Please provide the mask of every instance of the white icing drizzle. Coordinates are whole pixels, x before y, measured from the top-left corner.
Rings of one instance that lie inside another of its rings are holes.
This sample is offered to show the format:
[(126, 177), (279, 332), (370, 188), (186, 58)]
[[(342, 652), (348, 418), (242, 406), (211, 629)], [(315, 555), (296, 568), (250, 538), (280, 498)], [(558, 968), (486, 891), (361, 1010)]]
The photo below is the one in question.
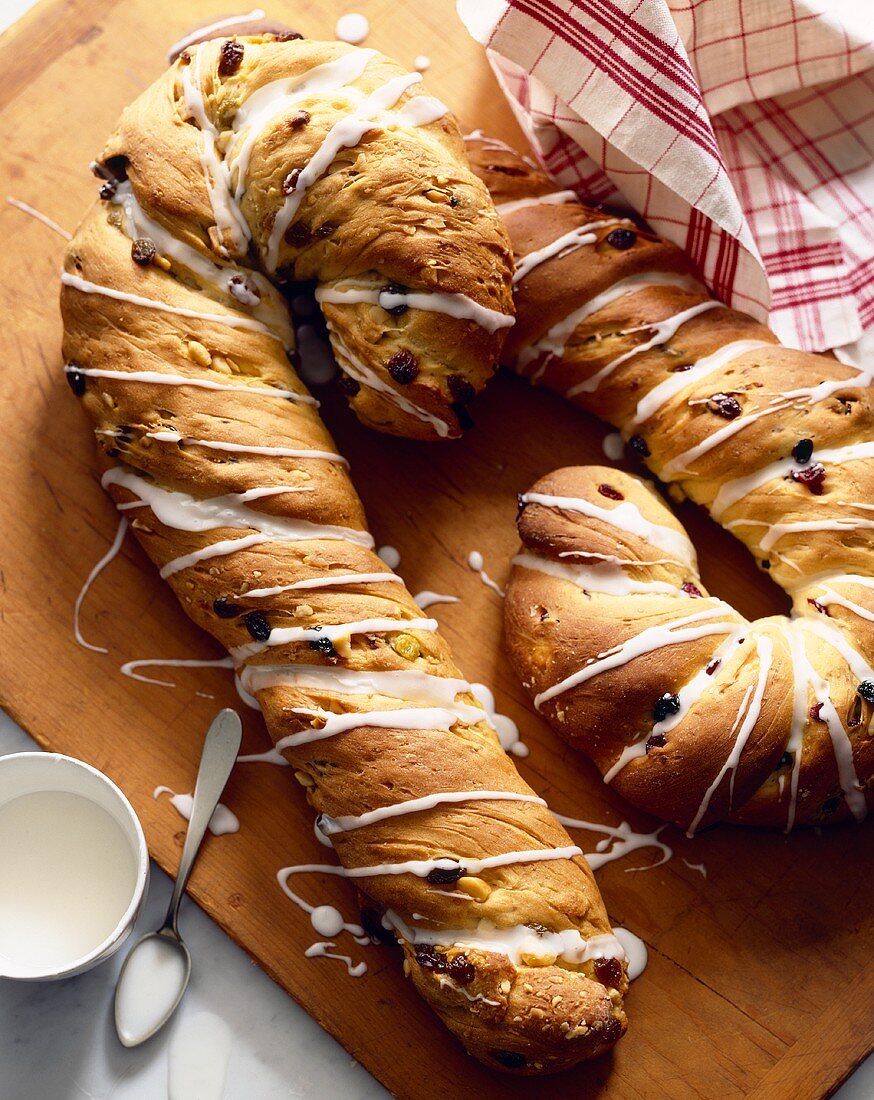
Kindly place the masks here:
[(214, 31), (222, 31), (259, 19), (263, 19), (266, 13), (263, 9), (257, 8), (247, 13), (231, 16), (200, 28), (183, 37), (172, 45), (170, 47), (167, 54), (167, 65), (172, 64), (177, 55), (190, 45), (205, 37), (212, 37)]
[[(859, 617), (874, 623), (874, 611), (860, 605), (837, 592), (830, 586), (820, 582), (822, 586), (822, 594), (817, 596), (817, 602), (823, 606), (834, 604), (851, 611)], [(874, 579), (856, 574), (842, 574), (830, 578), (831, 583), (850, 583), (874, 590)]]
[(425, 610), (433, 605), (457, 603), (461, 601), (458, 597), (429, 590), (423, 590), (415, 595), (413, 599), (416, 604), (421, 610)]
[(336, 329), (328, 322), (328, 329), (334, 353), (343, 370), (360, 383), (379, 394), (406, 414), (431, 425), (440, 438), (445, 438), (449, 433), (449, 425), (442, 419), (428, 412), (414, 403), (387, 383), (374, 371), (357, 358), (349, 349)]
[(535, 696), (534, 702), (537, 709), (553, 698), (606, 671), (623, 666), (638, 656), (669, 646), (711, 635), (732, 632), (736, 629), (736, 622), (706, 622), (725, 612), (726, 606), (720, 603), (718, 607), (712, 607), (678, 619), (646, 629), (622, 643), (589, 660), (585, 666)]
[(533, 168), (537, 167), (534, 162), (530, 157), (521, 155), (517, 150), (505, 142), (492, 136), (486, 135), (481, 129), (477, 129), (463, 136), (464, 141), (479, 141), (485, 149), (499, 150), (508, 152), (520, 158), (524, 163)]
[(212, 209), (216, 227), (221, 243), (220, 247), (223, 255), (229, 254), (224, 242), (229, 240), (234, 255), (245, 255), (251, 235), (248, 225), (232, 193), (228, 166), (220, 156), (216, 147), (220, 134), (208, 116), (202, 91), (201, 68), (203, 45), (198, 45), (193, 52), (190, 64), (180, 68), (184, 102), (190, 117), (194, 119), (201, 132), (202, 142), (200, 158), (206, 188)]
[(554, 955), (572, 964), (581, 964), (592, 959), (603, 958), (614, 958), (624, 961), (626, 957), (623, 946), (615, 935), (607, 933), (584, 938), (577, 929), (568, 929), (557, 932), (538, 933), (523, 924), (499, 929), (491, 921), (481, 920), (475, 928), (459, 929), (437, 929), (408, 924), (396, 913), (389, 909), (384, 921), (403, 939), (412, 944), (423, 943), (449, 947), (454, 946), (507, 956), (514, 965), (519, 966), (527, 956), (541, 957)]
[(73, 618), (74, 636), (79, 645), (91, 651), (106, 654), (109, 649), (87, 642), (83, 637), (80, 627), (80, 614), (83, 603), (93, 583), (106, 566), (117, 556), (121, 549), (128, 524), (125, 517), (121, 517), (115, 536), (109, 548), (91, 570), (82, 587), (75, 602)]
[(238, 108), (232, 123), (234, 133), (226, 150), (226, 160), (235, 189), (235, 199), (239, 202), (246, 190), (246, 178), (253, 149), (259, 137), (273, 121), (307, 99), (335, 94), (362, 76), (370, 60), (376, 56), (376, 51), (368, 49), (347, 52), (330, 62), (314, 67), (303, 75), (273, 81), (253, 91)]
[(615, 462), (621, 461), (624, 455), (624, 441), (620, 432), (611, 432), (606, 435), (602, 442), (602, 448), (606, 457)]
[(348, 462), (338, 453), (313, 449), (263, 446), (196, 438), (184, 436), (174, 429), (145, 432), (147, 437), (162, 442), (191, 446), (200, 446), (208, 449), (226, 452), (306, 459), (319, 459), (339, 464), (348, 467)]
[[(680, 688), (677, 694), (680, 706), (677, 712), (654, 724), (650, 731), (643, 737), (624, 748), (615, 762), (602, 778), (607, 785), (633, 760), (646, 755), (646, 743), (653, 734), (667, 734), (683, 721), (711, 683), (718, 667), (723, 663), (730, 652), (744, 640), (746, 627), (742, 627), (718, 646), (705, 666)], [(709, 675), (707, 671), (709, 667), (712, 671)]]
[(370, 29), (368, 19), (360, 13), (353, 12), (342, 15), (337, 21), (335, 28), (335, 39), (357, 46), (367, 38)]
[(385, 545), (377, 548), (377, 555), (391, 570), (396, 570), (400, 563), (400, 554), (396, 547)]
[(568, 512), (575, 512), (606, 523), (618, 529), (634, 535), (666, 551), (684, 564), (695, 567), (695, 551), (685, 532), (676, 531), (669, 527), (655, 524), (644, 517), (637, 506), (632, 501), (624, 501), (613, 508), (606, 508), (581, 498), (575, 498), (532, 492), (519, 495), (520, 504), (532, 503)]
[(250, 307), (254, 315), (288, 348), (293, 346), (294, 340), (286, 305), (271, 283), (260, 273), (231, 264), (224, 265), (184, 242), (146, 214), (137, 200), (129, 180), (119, 184), (111, 201), (124, 211), (127, 233), (131, 240), (147, 238), (152, 241), (161, 255), (168, 257), (195, 275), (206, 289), (218, 295), (226, 305), (229, 296), (237, 303)]
[(414, 59), (413, 68), (418, 72), (424, 72), (431, 67), (431, 60), (427, 55), (421, 54)]
[(281, 339), (267, 325), (251, 317), (228, 313), (209, 313), (172, 305), (162, 301), (124, 292), (113, 288), (93, 283), (63, 270), (60, 281), (65, 285), (84, 293), (93, 294), (146, 308), (187, 318), (196, 319), (219, 323), (233, 328), (244, 329), (269, 336), (277, 340)]
[(579, 199), (575, 192), (571, 190), (553, 191), (540, 196), (519, 199), (496, 205), (495, 209), (505, 219), (520, 210), (543, 205), (561, 205), (573, 202), (578, 203)]
[(388, 291), (382, 286), (369, 286), (359, 283), (345, 283), (318, 287), (314, 295), (319, 303), (337, 304), (375, 304), (388, 311), (402, 305), (412, 308), (439, 313), (458, 319), (473, 321), (488, 332), (493, 333), (514, 324), (514, 317), (481, 305), (465, 294), (434, 291)]
[(439, 805), (484, 801), (501, 801), (526, 802), (546, 806), (545, 800), (533, 794), (502, 791), (480, 790), (438, 792), (418, 798), (392, 804), (357, 815), (344, 815), (332, 818), (322, 814), (320, 818), (320, 829), (327, 837), (340, 832), (353, 831), (385, 819), (397, 817), (429, 810)]
[(333, 952), (331, 949), (337, 945), (333, 940), (326, 942), (317, 942), (310, 946), (304, 953), (306, 958), (325, 958), (334, 959), (342, 962), (346, 965), (347, 973), (354, 978), (361, 978), (367, 971), (367, 964), (363, 961), (354, 965), (351, 956)]
[(342, 866), (334, 865), (306, 864), (282, 868), (276, 875), (281, 886), (285, 889), (287, 878), (294, 874), (309, 873), (329, 874), (352, 879), (409, 874), (424, 878), (434, 870), (457, 870), (461, 865), (467, 873), (475, 875), (487, 870), (524, 863), (531, 863), (570, 859), (583, 856), (582, 850), (574, 845), (560, 847), (512, 851), (477, 859), (446, 857), (347, 868)]
[(504, 590), (488, 575), (484, 568), (484, 561), (481, 552), (474, 550), (469, 553), (468, 558), (468, 565), (470, 569), (478, 574), (482, 583), (494, 591), (499, 597), (504, 598), (505, 594)]
[(518, 757), (527, 757), (529, 753), (528, 746), (521, 740), (518, 727), (514, 720), (508, 716), (497, 712), (494, 694), (488, 686), (482, 683), (471, 683), (470, 690), (485, 710), (489, 721), (497, 734), (503, 749), (507, 752)]
[(764, 417), (789, 408), (789, 402), (779, 405), (773, 405), (736, 418), (708, 436), (699, 443), (678, 455), (664, 466), (661, 476), (665, 478), (692, 474), (688, 466), (723, 442)]
[(288, 749), (331, 738), (354, 729), (373, 727), (403, 730), (437, 730), (448, 731), (457, 723), (463, 720), (456, 710), (443, 708), (429, 708), (411, 707), (388, 710), (375, 710), (337, 714), (317, 708), (291, 708), (293, 713), (312, 717), (324, 723), (320, 726), (285, 736), (275, 743), (278, 752)]
[(518, 357), (517, 368), (522, 370), (541, 355), (545, 355), (547, 364), (550, 358), (560, 358), (563, 354), (567, 343), (578, 326), (586, 319), (617, 299), (651, 286), (672, 286), (691, 291), (701, 289), (700, 284), (690, 276), (671, 273), (646, 272), (620, 280), (573, 311), (550, 328), (539, 340), (522, 350)]
[[(765, 552), (770, 551), (786, 534), (827, 530), (844, 531), (874, 528), (874, 521), (840, 517), (826, 520), (804, 521), (786, 523), (770, 523), (748, 519), (738, 519), (722, 524), (726, 529), (732, 530), (738, 527), (751, 526), (767, 528), (767, 532), (759, 541), (760, 549)], [(801, 571), (795, 563), (786, 562), (800, 573)]]
[(330, 587), (376, 583), (403, 583), (402, 579), (393, 573), (378, 572), (378, 573), (339, 574), (328, 576), (318, 576), (301, 580), (290, 584), (249, 590), (238, 594), (242, 598), (268, 598), (289, 591), (318, 589)]
[(237, 757), (237, 763), (266, 763), (285, 767), (290, 766), (289, 762), (275, 748), (259, 753), (245, 754)]
[(640, 833), (632, 829), (629, 823), (624, 821), (615, 827), (566, 816), (552, 811), (555, 818), (566, 828), (579, 829), (606, 834), (605, 838), (598, 842), (595, 853), (586, 853), (585, 858), (594, 871), (637, 850), (652, 847), (660, 851), (661, 858), (645, 867), (633, 868), (625, 868), (629, 871), (646, 870), (662, 865), (672, 858), (673, 852), (670, 846), (660, 839), (659, 834), (668, 826), (664, 823), (651, 833)]
[(625, 928), (614, 925), (613, 932), (625, 952), (627, 963), (627, 973), (629, 981), (634, 981), (643, 973), (648, 961), (648, 950), (643, 940)]
[(72, 234), (67, 231), (52, 219), (35, 208), (26, 203), (7, 195), (6, 201), (10, 205), (40, 222), (68, 241), (72, 239)]
[(233, 660), (229, 657), (213, 659), (140, 659), (127, 662), (121, 666), (120, 671), (125, 675), (140, 682), (165, 687), (176, 687), (175, 683), (171, 681), (155, 679), (138, 673), (137, 669), (144, 667), (205, 668), (233, 668)]
[(793, 469), (800, 469), (813, 463), (829, 464), (839, 465), (848, 462), (874, 458), (874, 441), (866, 441), (842, 447), (815, 451), (808, 463), (801, 463), (791, 457), (780, 459), (748, 475), (730, 480), (721, 487), (710, 509), (713, 516), (718, 519), (730, 507), (754, 491), (774, 480), (788, 477)]
[(694, 835), (709, 806), (713, 796), (727, 774), (730, 774), (730, 786), (729, 809), (732, 804), (736, 771), (744, 748), (759, 717), (773, 657), (773, 642), (769, 637), (759, 636), (756, 640), (759, 667), (758, 678), (755, 687), (751, 684), (746, 691), (729, 736), (736, 735), (732, 748), (725, 762), (703, 796), (697, 812), (687, 831), (689, 838)]
[(795, 620), (802, 630), (811, 631), (819, 636), (840, 653), (849, 666), (855, 678), (860, 682), (874, 679), (874, 669), (868, 662), (848, 641), (842, 631), (824, 620), (822, 616), (818, 615)]
[(683, 863), (690, 869), (700, 873), (702, 877), (707, 878), (707, 871), (706, 866), (702, 863), (692, 863), (684, 858), (683, 859)]
[(617, 367), (640, 354), (666, 342), (674, 336), (682, 325), (703, 313), (716, 308), (725, 308), (721, 303), (714, 300), (707, 300), (680, 312), (662, 321), (650, 323), (625, 330), (624, 334), (649, 331), (653, 333), (649, 339), (613, 359), (589, 378), (570, 387), (565, 393), (566, 398), (572, 399), (581, 393), (595, 392), (601, 384)]
[(439, 626), (436, 620), (428, 618), (400, 619), (381, 617), (352, 622), (323, 625), (317, 628), (303, 627), (291, 627), (273, 628), (269, 639), (263, 642), (253, 642), (231, 649), (232, 655), (238, 662), (267, 648), (297, 641), (316, 641), (326, 638), (333, 642), (356, 634), (379, 633), (395, 633), (411, 631), (435, 632)]
[(598, 238), (595, 231), (610, 226), (632, 224), (626, 219), (613, 218), (589, 223), (575, 228), (563, 234), (548, 244), (521, 257), (516, 260), (512, 284), (517, 285), (529, 275), (531, 271), (553, 257), (561, 259), (586, 246), (597, 242)]
[[(297, 176), (293, 186), (278, 210), (266, 248), (265, 263), (269, 270), (276, 270), (279, 247), (283, 235), (294, 218), (308, 189), (326, 173), (341, 149), (356, 147), (368, 131), (390, 125), (393, 120), (386, 114), (412, 86), (421, 81), (421, 74), (413, 73), (394, 77), (362, 99), (351, 112), (333, 125), (318, 149)], [(403, 119), (413, 126), (418, 123), (414, 118)], [(435, 121), (434, 117), (427, 115), (427, 121)]]
[[(240, 822), (236, 815), (224, 804), (218, 803), (210, 819), (209, 826), (210, 832), (217, 836), (238, 832), (240, 828)], [(193, 807), (193, 795), (189, 793), (177, 794), (170, 788), (166, 786), (157, 786), (153, 793), (153, 798), (157, 800), (161, 794), (169, 794), (171, 804), (184, 819), (190, 820)]]
[[(621, 565), (601, 560), (590, 566), (560, 562), (534, 553), (521, 553), (511, 559), (512, 565), (536, 571), (563, 579), (585, 590), (611, 595), (623, 595), (654, 592), (667, 593), (688, 599), (686, 593), (676, 586), (667, 582), (646, 582), (630, 578)], [(626, 565), (637, 564), (626, 561)]]
[(82, 374), (86, 376), (128, 382), (176, 386), (185, 386), (207, 390), (232, 392), (239, 395), (253, 395), (270, 397), (318, 407), (318, 402), (309, 395), (277, 387), (252, 385), (247, 384), (244, 376), (238, 376), (241, 381), (234, 383), (222, 383), (211, 379), (150, 370), (142, 371), (129, 371), (98, 368), (87, 368), (76, 365), (67, 364), (64, 369), (66, 373)]
[(669, 400), (688, 387), (694, 385), (715, 372), (720, 371), (738, 358), (753, 350), (772, 345), (767, 342), (758, 340), (739, 340), (725, 345), (709, 355), (698, 360), (686, 370), (673, 372), (664, 381), (653, 388), (638, 402), (634, 416), (627, 425), (628, 428), (637, 426), (651, 417)]

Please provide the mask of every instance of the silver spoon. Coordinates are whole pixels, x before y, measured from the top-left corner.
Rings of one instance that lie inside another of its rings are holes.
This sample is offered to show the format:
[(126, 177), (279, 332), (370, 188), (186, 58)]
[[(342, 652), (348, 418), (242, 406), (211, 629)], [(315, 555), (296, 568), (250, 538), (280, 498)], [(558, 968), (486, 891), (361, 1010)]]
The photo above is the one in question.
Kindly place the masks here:
[[(211, 818), (230, 775), (241, 745), (242, 727), (239, 716), (233, 709), (224, 709), (213, 719), (205, 738), (194, 791), (192, 809), (177, 876), (165, 919), (160, 929), (141, 938), (128, 954), (117, 979), (114, 1008), (116, 1030), (121, 1043), (127, 1047), (137, 1046), (153, 1036), (173, 1014), (187, 988), (191, 972), (191, 956), (178, 931), (177, 923), (179, 906), (189, 877)], [(125, 1026), (124, 1013), (130, 1010), (124, 990), (126, 977), (135, 984), (135, 979), (156, 980), (159, 971), (164, 971), (170, 981), (177, 983), (178, 991), (166, 1001), (163, 1012), (145, 1013), (146, 1022), (139, 1031)], [(142, 953), (143, 945), (151, 942), (153, 946)], [(152, 957), (154, 947), (159, 945), (160, 953)], [(131, 968), (132, 961), (139, 952), (139, 961)]]

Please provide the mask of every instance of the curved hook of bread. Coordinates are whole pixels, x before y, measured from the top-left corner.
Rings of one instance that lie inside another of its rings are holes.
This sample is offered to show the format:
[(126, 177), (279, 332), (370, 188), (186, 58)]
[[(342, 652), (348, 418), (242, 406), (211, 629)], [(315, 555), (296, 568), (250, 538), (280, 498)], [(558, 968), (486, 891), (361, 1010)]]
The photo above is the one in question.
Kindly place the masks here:
[[(431, 619), (424, 619), (400, 579), (378, 558), (346, 466), (285, 354), (291, 333), (282, 302), (267, 278), (220, 255), (245, 251), (232, 206), (211, 205), (203, 172), (218, 189), (222, 172), (179, 106), (181, 69), (176, 69), (128, 112), (107, 156), (115, 175), (76, 233), (65, 259), (62, 295), (67, 380), (93, 423), (107, 490), (191, 618), (233, 654), (242, 693), (261, 708), (273, 740), (292, 766), (342, 864), (327, 869), (354, 879), (375, 912), (367, 929), (399, 940), (415, 987), (472, 1053), (490, 1065), (526, 1074), (561, 1069), (605, 1051), (624, 1033), (625, 962), (587, 863), (544, 804), (520, 778)], [(419, 179), (363, 171), (365, 154), (386, 163), (368, 143), (347, 153), (362, 173), (324, 179), (325, 194), (301, 207), (310, 226), (344, 206), (363, 237), (356, 250), (351, 227), (337, 222), (335, 272), (356, 264), (392, 225), (370, 225), (369, 188), (380, 185), (418, 195)], [(351, 53), (330, 44), (245, 42), (243, 60), (257, 85)], [(218, 87), (215, 68), (228, 51), (210, 44), (201, 69), (211, 119), (224, 110), (235, 80)], [(431, 245), (429, 232), (395, 241), (391, 274)], [(256, 156), (279, 158), (278, 136), (294, 129), (294, 113), (251, 160), (258, 180), (278, 179), (278, 169), (256, 168)], [(262, 190), (241, 200), (249, 224), (261, 226), (271, 210), (266, 181)], [(312, 123), (336, 108), (328, 96), (306, 103)], [(305, 868), (286, 868), (280, 878), (290, 895)], [(340, 192), (360, 190), (361, 220)], [(451, 248), (479, 254), (479, 243), (468, 235)], [(310, 248), (333, 257), (334, 232)], [(394, 63), (378, 60), (371, 78), (395, 73)], [(344, 338), (358, 340), (358, 306)], [(406, 321), (424, 342), (425, 319)]]
[(863, 575), (814, 579), (794, 592), (794, 617), (773, 616), (750, 623), (723, 601), (707, 594), (698, 574), (694, 550), (684, 531), (652, 488), (635, 477), (607, 467), (566, 468), (546, 476), (520, 497), (519, 531), (524, 548), (514, 561), (505, 604), (507, 642), (513, 666), (556, 731), (593, 759), (607, 782), (633, 804), (694, 831), (720, 820), (783, 827), (864, 818), (874, 764), (874, 670), (874, 580)]
[[(315, 280), (345, 394), (362, 422), (383, 431), (420, 439), (455, 438), (469, 421), (468, 404), (491, 377), (507, 330), (513, 324), (508, 240), (484, 187), (469, 169), (456, 123), (441, 102), (421, 91), (421, 77), (371, 49), (269, 36), (212, 40), (190, 47), (124, 113), (98, 164), (104, 175), (127, 181), (129, 219), (136, 234), (154, 243), (177, 277), (240, 313), (257, 312), (265, 281), (258, 268), (277, 284)], [(169, 235), (187, 250), (168, 255), (162, 247)]]
[[(871, 719), (874, 598), (871, 568), (874, 524), (869, 501), (874, 459), (871, 369), (859, 370), (830, 358), (782, 347), (766, 327), (710, 298), (681, 251), (618, 214), (583, 206), (571, 192), (555, 192), (546, 176), (502, 144), (476, 137), (467, 145), (507, 224), (516, 256), (515, 293), (518, 320), (505, 349), (505, 362), (618, 427), (631, 448), (672, 490), (701, 504), (740, 539), (792, 598), (798, 622), (772, 618), (750, 626), (723, 604), (718, 615), (680, 628), (697, 636), (606, 671), (544, 705), (585, 748), (631, 800), (691, 827), (723, 816), (769, 824), (861, 818), (872, 773)], [(614, 645), (628, 643), (635, 625), (646, 630), (682, 616), (683, 582), (700, 589), (692, 555), (633, 544), (633, 561), (655, 553), (682, 561), (637, 568), (612, 561), (630, 536), (615, 525), (637, 505), (656, 526), (678, 532), (663, 506), (623, 475), (597, 470), (552, 475), (601, 510), (593, 514), (526, 508), (521, 521), (522, 540), (544, 538), (548, 557), (560, 530), (571, 540), (560, 552), (606, 553), (606, 566), (628, 571), (644, 586), (597, 594), (586, 581), (583, 591), (558, 573), (517, 576), (507, 602), (510, 644), (526, 680), (556, 661), (556, 668), (584, 663)], [(623, 750), (643, 752), (648, 738), (664, 731), (653, 715), (658, 699), (704, 683), (699, 677), (723, 637), (710, 632), (717, 622), (738, 625), (746, 638), (688, 716), (666, 716), (674, 733), (617, 773)], [(528, 623), (534, 591), (561, 600), (564, 619), (540, 628)], [(529, 640), (536, 627), (539, 657), (528, 658), (514, 632)], [(604, 709), (618, 698), (623, 709), (606, 736)], [(736, 673), (744, 692), (738, 701), (722, 682)], [(621, 490), (620, 504), (597, 492), (599, 483)], [(765, 695), (751, 730), (750, 723), (760, 677)], [(703, 791), (721, 775), (698, 821)], [(753, 691), (737, 729), (731, 730), (748, 689)], [(585, 731), (589, 708), (599, 733)], [(674, 589), (646, 589), (650, 580)]]

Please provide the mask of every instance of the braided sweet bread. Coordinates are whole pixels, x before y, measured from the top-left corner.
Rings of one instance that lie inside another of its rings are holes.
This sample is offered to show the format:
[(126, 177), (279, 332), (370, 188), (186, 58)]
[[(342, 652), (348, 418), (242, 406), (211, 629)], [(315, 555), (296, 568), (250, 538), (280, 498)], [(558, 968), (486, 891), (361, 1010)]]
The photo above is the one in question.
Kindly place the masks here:
[[(242, 690), (259, 704), (275, 744), (291, 764), (343, 866), (326, 869), (355, 879), (375, 913), (367, 929), (399, 940), (414, 985), (472, 1053), (490, 1065), (526, 1073), (560, 1069), (608, 1049), (624, 1031), (625, 960), (582, 852), (516, 772), (431, 619), (423, 618), (403, 584), (378, 558), (344, 463), (284, 352), (292, 339), (283, 301), (268, 278), (242, 263), (250, 236), (269, 255), (268, 229), (289, 155), (303, 177), (317, 155), (313, 141), (281, 145), (303, 110), (313, 135), (354, 116), (364, 91), (346, 100), (313, 76), (338, 60), (362, 73), (365, 92), (397, 82), (395, 63), (368, 53), (303, 41), (235, 41), (205, 45), (181, 61), (127, 112), (101, 163), (112, 179), (70, 243), (61, 280), (67, 379), (94, 424), (105, 486), (190, 617), (230, 651)], [(478, 238), (473, 206), (489, 204), (463, 165), (452, 125), (444, 119), (429, 138), (398, 128), (391, 140), (352, 142), (300, 207), (312, 238), (305, 248), (278, 241), (274, 265), (321, 271), (323, 289), (381, 267), (380, 280), (430, 271), (427, 255), (453, 255), (453, 282), (505, 310), (504, 237), (488, 217)], [(386, 339), (415, 345), (430, 377), (416, 399), (430, 402), (428, 417), (448, 416), (438, 371), (451, 327), (461, 355), (485, 364), (502, 334), (474, 334), (418, 309), (420, 295), (409, 295), (408, 308)], [(271, 115), (249, 153), (248, 190), (234, 203), (235, 172), (228, 179), (214, 155), (239, 110), (254, 113), (259, 89), (282, 79), (309, 80), (310, 95)], [(422, 167), (441, 158), (456, 206), (440, 203), (447, 221), (438, 239), (431, 198), (421, 196)], [(367, 419), (419, 435), (424, 422), (362, 385)], [(370, 301), (344, 314), (342, 342), (357, 359), (369, 353)], [(384, 205), (384, 196), (403, 192), (410, 207)], [(320, 240), (316, 227), (333, 218), (337, 228)], [(464, 217), (472, 228), (463, 235), (448, 228)], [(224, 81), (224, 59), (243, 59)], [(411, 96), (397, 110), (425, 110)], [(335, 342), (344, 306), (335, 307)]]
[(362, 422), (386, 432), (422, 439), (456, 437), (467, 420), (466, 406), (492, 374), (506, 330), (513, 324), (508, 241), (481, 182), (469, 170), (457, 125), (440, 101), (419, 91), (421, 77), (371, 49), (267, 36), (206, 42), (190, 48), (126, 110), (100, 161), (104, 174), (129, 180), (133, 204), (125, 212), (133, 232), (165, 249), (164, 258), (182, 265), (196, 252), (196, 287), (211, 299), (258, 317), (266, 280), (250, 269), (259, 267), (277, 283), (314, 279), (347, 397)]
[(506, 599), (507, 638), (514, 666), (555, 728), (591, 757), (608, 780), (633, 803), (693, 830), (719, 819), (786, 826), (864, 818), (874, 770), (874, 586), (871, 487), (874, 474), (870, 372), (782, 346), (765, 326), (709, 298), (680, 250), (616, 216), (586, 208), (511, 151), (476, 139), (468, 147), (508, 226), (516, 257), (515, 295), (518, 321), (505, 350), (504, 361), (612, 423), (659, 478), (701, 505), (742, 541), (793, 599), (793, 618), (774, 617), (751, 624), (702, 588), (689, 539), (658, 497), (637, 479), (603, 468), (561, 470), (545, 478), (520, 498), (523, 553), (516, 559)]

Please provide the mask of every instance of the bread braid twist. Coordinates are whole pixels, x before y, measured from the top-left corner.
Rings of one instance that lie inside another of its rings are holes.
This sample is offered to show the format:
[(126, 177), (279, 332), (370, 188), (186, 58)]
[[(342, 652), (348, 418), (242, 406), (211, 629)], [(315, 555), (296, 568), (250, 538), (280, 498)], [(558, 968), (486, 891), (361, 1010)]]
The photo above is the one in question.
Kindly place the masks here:
[[(102, 162), (113, 178), (74, 236), (65, 259), (62, 294), (67, 379), (94, 424), (105, 486), (190, 617), (232, 653), (242, 689), (258, 703), (277, 747), (290, 762), (342, 863), (405, 952), (405, 968), (418, 989), (472, 1053), (494, 1066), (530, 1073), (563, 1068), (608, 1049), (624, 1031), (625, 956), (611, 929), (587, 862), (548, 810), (518, 775), (431, 619), (424, 619), (402, 583), (377, 556), (344, 463), (285, 354), (291, 334), (281, 298), (265, 276), (232, 261), (250, 231), (262, 249), (286, 155), (306, 170), (293, 103), (266, 128), (250, 153), (249, 191), (232, 207), (229, 182), (206, 153), (208, 125), (191, 126), (181, 103), (190, 74), (204, 85), (209, 118), (231, 121), (269, 81), (291, 76), (298, 82), (350, 50), (316, 43), (245, 42), (238, 74), (221, 83), (225, 45), (210, 44), (172, 69), (127, 113)], [(332, 279), (371, 269), (394, 220), (425, 232), (394, 236), (391, 278), (440, 245), (418, 172), (456, 131), (444, 120), (434, 140), (399, 132), (398, 142), (415, 142), (414, 175), (401, 172), (412, 151), (396, 151), (390, 178), (376, 140), (349, 147), (300, 208), (311, 229), (329, 217), (338, 228), (323, 240), (295, 252), (280, 240), (277, 262), (314, 271), (318, 253)], [(419, 336), (422, 360), (439, 363), (444, 338), (412, 300), (394, 341)], [(459, 280), (484, 252), (504, 258), (502, 235), (485, 214), (485, 237), (455, 234)], [(460, 212), (488, 202), (458, 156), (449, 190), (462, 189)], [(346, 118), (335, 96), (316, 86), (304, 106), (310, 121)], [(498, 267), (476, 287), (499, 306), (505, 279)], [(397, 72), (393, 62), (369, 57), (366, 87)], [(344, 323), (343, 342), (366, 341), (358, 305)], [(397, 416), (393, 428), (420, 432), (421, 419)], [(390, 205), (396, 190), (412, 197), (406, 213)]]
[(870, 371), (781, 346), (766, 326), (711, 299), (680, 250), (620, 217), (585, 207), (510, 150), (472, 139), (468, 149), (508, 226), (516, 257), (516, 326), (505, 347), (504, 362), (612, 423), (659, 478), (701, 505), (741, 540), (793, 599), (793, 616), (748, 623), (727, 605), (704, 595), (689, 542), (660, 500), (634, 479), (600, 468), (557, 471), (524, 495), (519, 528), (526, 549), (512, 574), (506, 605), (508, 642), (517, 670), (557, 729), (591, 756), (604, 774), (632, 802), (693, 829), (723, 817), (769, 825), (862, 819), (874, 769), (874, 581), (870, 489), (874, 468)]

